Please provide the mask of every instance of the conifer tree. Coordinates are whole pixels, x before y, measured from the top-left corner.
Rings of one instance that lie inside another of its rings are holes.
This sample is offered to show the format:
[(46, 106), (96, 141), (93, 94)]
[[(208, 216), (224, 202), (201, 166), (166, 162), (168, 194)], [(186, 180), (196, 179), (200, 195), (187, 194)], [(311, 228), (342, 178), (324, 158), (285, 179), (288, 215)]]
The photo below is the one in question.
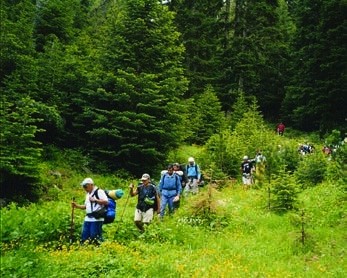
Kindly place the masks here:
[(202, 144), (206, 143), (209, 138), (215, 133), (220, 131), (224, 118), (224, 116), (221, 110), (221, 104), (212, 86), (207, 86), (203, 94), (196, 96), (194, 101), (191, 104), (191, 106), (188, 112), (189, 113), (186, 125), (192, 133), (192, 134), (188, 141), (193, 143)]
[(235, 100), (238, 90), (243, 90), (246, 96), (255, 96), (265, 117), (270, 118), (276, 117), (279, 113), (284, 94), (285, 79), (286, 75), (291, 30), (293, 25), (290, 21), (286, 2), (281, 0), (277, 1), (249, 1), (240, 0), (235, 1), (233, 34), (230, 45), (225, 51), (223, 62), (225, 73), (222, 80), (224, 91), (222, 94), (222, 99), (225, 109), (230, 109), (230, 106)]
[(323, 132), (337, 128), (344, 128), (346, 115), (345, 111), (346, 79), (346, 70), (347, 52), (345, 40), (345, 36), (347, 24), (345, 19), (345, 15), (347, 10), (347, 3), (344, 1), (332, 0), (306, 1), (297, 2), (294, 12), (297, 24), (297, 31), (295, 35), (293, 46), (293, 68), (291, 81), (288, 87), (283, 105), (283, 115), (287, 122), (298, 128), (305, 130), (315, 130), (319, 129)]
[(225, 30), (224, 25), (224, 18), (225, 14), (221, 17), (224, 5), (224, 1), (220, 0), (202, 0), (198, 1), (182, 0), (172, 0), (169, 5), (170, 9), (176, 12), (176, 17), (175, 22), (182, 35), (182, 40), (186, 49), (185, 54), (185, 60), (186, 74), (190, 82), (189, 91), (189, 96), (193, 96), (196, 94), (202, 94), (206, 86), (210, 84), (217, 89), (219, 85), (218, 81), (220, 78), (221, 72), (220, 63), (221, 45)]
[(155, 0), (130, 0), (121, 3), (109, 11), (109, 15), (105, 23), (103, 37), (99, 42), (97, 57), (101, 69), (99, 73), (81, 93), (76, 102), (81, 112), (76, 118), (75, 125), (84, 139), (84, 143), (97, 160), (106, 162), (111, 169), (125, 168), (133, 173), (139, 174), (144, 171), (152, 172), (154, 166), (163, 161), (168, 150), (176, 146), (182, 141), (184, 133), (184, 127), (180, 126), (180, 99), (187, 88), (187, 82), (183, 75), (182, 61), (184, 48), (179, 42), (179, 34), (173, 26), (173, 14)]
[(37, 111), (37, 106), (35, 102), (28, 97), (24, 97), (13, 103), (13, 100), (8, 101), (6, 95), (2, 94), (1, 99), (0, 120), (1, 128), (0, 153), (1, 151), (0, 168), (0, 175), (1, 197), (10, 199), (19, 195), (24, 196), (31, 199), (37, 197), (35, 191), (40, 183), (39, 174), (39, 160), (42, 150), (40, 144), (35, 138), (36, 134), (41, 131), (37, 128), (36, 123), (40, 120), (33, 116)]

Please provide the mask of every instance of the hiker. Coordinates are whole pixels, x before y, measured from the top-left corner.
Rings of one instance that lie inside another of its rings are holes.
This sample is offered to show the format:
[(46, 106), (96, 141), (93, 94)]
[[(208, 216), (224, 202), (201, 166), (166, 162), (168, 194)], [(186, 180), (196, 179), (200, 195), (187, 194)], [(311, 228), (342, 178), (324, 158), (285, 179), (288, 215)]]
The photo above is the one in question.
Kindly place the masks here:
[(144, 232), (144, 225), (147, 225), (153, 220), (154, 212), (160, 213), (160, 206), (159, 208), (160, 201), (157, 189), (151, 182), (149, 174), (143, 174), (141, 178), (141, 182), (134, 191), (134, 186), (131, 182), (130, 186), (130, 196), (138, 195), (138, 202), (135, 211), (134, 221), (136, 226), (140, 232)]
[(244, 186), (244, 190), (245, 189), (249, 188), (252, 183), (252, 163), (249, 159), (248, 156), (244, 156), (243, 158), (243, 162), (241, 164), (242, 182)]
[(91, 178), (86, 178), (82, 181), (81, 185), (86, 192), (85, 204), (81, 205), (77, 204), (73, 200), (72, 205), (73, 207), (86, 210), (86, 215), (84, 219), (83, 227), (81, 237), (81, 241), (82, 245), (87, 239), (97, 244), (102, 240), (102, 226), (104, 221), (104, 217), (97, 216), (97, 213), (104, 209), (108, 204), (108, 199), (104, 191), (96, 186)]
[(327, 155), (327, 156), (331, 155), (332, 151), (332, 150), (329, 146), (325, 145), (324, 146), (322, 150), (323, 154)]
[[(184, 172), (181, 168), (181, 165), (179, 163), (175, 163), (174, 162), (173, 167), (174, 174), (178, 175), (180, 179), (181, 183), (182, 190), (184, 189), (186, 182), (186, 176)], [(178, 209), (180, 206), (180, 199), (179, 199), (173, 203), (174, 207), (174, 210)]]
[(161, 194), (161, 196), (160, 217), (163, 218), (165, 213), (166, 206), (168, 205), (170, 214), (174, 212), (174, 202), (177, 202), (180, 198), (181, 193), (182, 189), (180, 177), (176, 174), (174, 173), (173, 166), (169, 165), (167, 169), (167, 171), (161, 178), (159, 185), (159, 190)]
[(254, 159), (255, 165), (255, 183), (258, 184), (259, 182), (260, 186), (263, 182), (265, 178), (265, 177), (266, 157), (263, 155), (262, 150), (258, 150), (256, 155)]
[(277, 125), (276, 130), (278, 134), (278, 135), (283, 136), (285, 129), (285, 125), (281, 122)]
[(186, 172), (188, 180), (188, 181), (186, 184), (184, 191), (184, 195), (186, 196), (190, 191), (193, 195), (194, 194), (198, 193), (200, 180), (201, 180), (201, 174), (199, 165), (196, 164), (194, 159), (193, 157), (189, 157), (188, 159), (188, 163), (186, 166)]
[(302, 155), (306, 155), (314, 152), (315, 149), (314, 146), (308, 143), (304, 143), (306, 144), (300, 144), (298, 150), (298, 152)]

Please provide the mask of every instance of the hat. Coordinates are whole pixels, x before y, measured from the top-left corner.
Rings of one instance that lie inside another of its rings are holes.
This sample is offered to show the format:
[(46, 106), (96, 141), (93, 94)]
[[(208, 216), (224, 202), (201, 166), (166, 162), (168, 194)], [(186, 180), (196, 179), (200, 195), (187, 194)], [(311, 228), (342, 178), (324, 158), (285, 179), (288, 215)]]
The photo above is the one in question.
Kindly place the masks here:
[(87, 184), (94, 184), (93, 180), (90, 178), (86, 178), (82, 181), (81, 186), (85, 186)]
[(244, 156), (243, 159), (244, 160), (248, 160), (248, 156)]
[(148, 174), (143, 174), (141, 180), (149, 180), (150, 179), (150, 175)]
[(189, 157), (188, 160), (188, 162), (194, 162), (195, 161), (193, 157)]

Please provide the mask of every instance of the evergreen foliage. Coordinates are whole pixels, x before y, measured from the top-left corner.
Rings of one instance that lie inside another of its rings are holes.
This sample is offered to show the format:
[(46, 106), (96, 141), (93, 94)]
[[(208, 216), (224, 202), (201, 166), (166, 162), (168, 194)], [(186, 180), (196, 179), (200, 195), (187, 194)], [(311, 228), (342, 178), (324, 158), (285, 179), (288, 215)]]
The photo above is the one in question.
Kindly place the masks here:
[(316, 185), (322, 182), (326, 176), (327, 172), (327, 161), (326, 159), (321, 152), (317, 153), (316, 153), (305, 156), (299, 163), (298, 167), (295, 173), (296, 176), (298, 180), (302, 184), (306, 184), (304, 185), (308, 186)]
[(202, 0), (198, 1), (182, 0), (174, 0), (169, 3), (170, 10), (176, 12), (175, 22), (179, 31), (182, 35), (182, 41), (185, 47), (185, 61), (186, 75), (190, 82), (189, 89), (189, 96), (200, 96), (204, 91), (206, 86), (210, 84), (214, 87), (219, 87), (218, 80), (221, 74), (221, 69), (219, 68), (221, 52), (221, 45), (223, 36), (222, 32), (224, 23), (220, 15), (224, 4), (222, 0)]
[(1, 139), (0, 150), (1, 154), (0, 167), (0, 175), (1, 197), (10, 199), (17, 198), (21, 198), (16, 195), (20, 195), (33, 200), (38, 197), (37, 192), (40, 184), (39, 173), (39, 159), (42, 151), (40, 142), (35, 139), (36, 133), (42, 131), (37, 128), (36, 124), (39, 119), (32, 116), (38, 111), (36, 102), (28, 97), (20, 99), (14, 103), (8, 101), (5, 95), (1, 96), (1, 115), (0, 119), (1, 127)]
[[(252, 156), (258, 148), (268, 154), (268, 177), (284, 168), (292, 173), (297, 170), (299, 160), (294, 143), (279, 139), (267, 128), (260, 114), (266, 119), (278, 120), (280, 106), (285, 124), (303, 130), (320, 130), (322, 134), (336, 133), (344, 134), (345, 109), (344, 102), (346, 72), (345, 20), (346, 2), (337, 0), (301, 1), (232, 1), (228, 0), (198, 1), (175, 0), (170, 1), (136, 0), (105, 1), (97, 0), (70, 1), (46, 0), (34, 1), (28, 0), (16, 1), (4, 0), (0, 6), (1, 20), (0, 86), (3, 97), (2, 111), (5, 130), (18, 131), (10, 127), (10, 117), (14, 118), (14, 128), (22, 120), (10, 113), (29, 114), (31, 130), (18, 135), (32, 134), (32, 140), (21, 140), (21, 148), (40, 150), (39, 144), (53, 144), (59, 148), (82, 149), (89, 167), (105, 171), (126, 169), (136, 174), (152, 170), (163, 163), (168, 152), (185, 142), (203, 145), (206, 141), (213, 161), (203, 160), (218, 172), (237, 177), (240, 158), (246, 154)], [(336, 163), (328, 165), (329, 180), (335, 173), (342, 178), (345, 147), (341, 146), (330, 158)], [(7, 160), (15, 145), (2, 145)], [(23, 172), (19, 166), (10, 173)], [(260, 109), (252, 104), (255, 97)], [(220, 106), (228, 117), (222, 116)], [(329, 136), (327, 142), (336, 140)], [(34, 180), (25, 184), (37, 184)]]
[(222, 81), (224, 85), (223, 100), (224, 107), (229, 108), (230, 103), (233, 103), (236, 94), (240, 90), (244, 91), (247, 96), (256, 96), (262, 111), (267, 118), (274, 118), (279, 112), (284, 94), (285, 77), (287, 73), (287, 67), (289, 48), (289, 41), (292, 24), (288, 15), (287, 8), (285, 1), (245, 1), (241, 0), (235, 2), (235, 11), (233, 35), (230, 46), (226, 51), (225, 55), (224, 66), (227, 70)]
[(144, 171), (151, 172), (154, 167), (164, 160), (165, 156), (170, 149), (178, 145), (183, 140), (184, 128), (178, 124), (182, 121), (179, 112), (181, 108), (180, 99), (186, 89), (187, 82), (183, 74), (182, 61), (184, 48), (178, 41), (178, 33), (173, 25), (173, 14), (155, 1), (125, 1), (118, 10), (111, 13), (104, 26), (104, 36), (100, 41), (98, 57), (102, 71), (95, 81), (91, 80), (87, 88), (81, 90), (77, 104), (81, 113), (77, 116), (75, 124), (80, 134), (84, 134), (86, 147), (96, 160), (106, 162), (111, 169), (118, 169), (123, 168), (138, 175)]
[(207, 86), (204, 92), (200, 95), (195, 97), (195, 100), (192, 102), (188, 112), (188, 116), (185, 123), (191, 133), (191, 137), (187, 139), (187, 140), (197, 144), (203, 145), (212, 135), (219, 131), (221, 127), (224, 120), (224, 116), (221, 110), (221, 104), (215, 92), (211, 86)]
[(278, 212), (285, 212), (289, 210), (292, 210), (296, 208), (297, 204), (296, 204), (299, 191), (297, 185), (297, 183), (294, 176), (284, 171), (280, 171), (276, 177), (272, 180), (271, 185), (271, 191), (273, 198), (271, 205), (272, 209)]
[(287, 122), (298, 128), (309, 131), (316, 130), (320, 130), (324, 133), (328, 130), (335, 128), (344, 128), (346, 115), (345, 111), (346, 77), (346, 63), (347, 59), (345, 37), (347, 24), (345, 19), (345, 15), (347, 10), (347, 4), (345, 1), (333, 0), (321, 0), (319, 1), (298, 1), (295, 5), (295, 16), (297, 28), (295, 35), (293, 46), (292, 65), (293, 70), (290, 85), (287, 90), (283, 106), (283, 115)]

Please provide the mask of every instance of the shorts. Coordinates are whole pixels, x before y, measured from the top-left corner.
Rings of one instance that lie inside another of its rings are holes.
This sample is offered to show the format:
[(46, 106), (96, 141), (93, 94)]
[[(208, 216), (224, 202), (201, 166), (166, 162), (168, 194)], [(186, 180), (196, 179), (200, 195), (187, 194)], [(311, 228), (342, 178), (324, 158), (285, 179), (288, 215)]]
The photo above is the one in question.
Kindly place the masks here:
[(142, 221), (144, 223), (150, 223), (153, 219), (154, 211), (152, 207), (145, 212), (142, 211), (138, 209), (135, 210), (135, 214), (134, 221)]
[(246, 174), (245, 176), (245, 173), (242, 177), (242, 181), (244, 185), (251, 185), (252, 183), (252, 178), (250, 174)]

